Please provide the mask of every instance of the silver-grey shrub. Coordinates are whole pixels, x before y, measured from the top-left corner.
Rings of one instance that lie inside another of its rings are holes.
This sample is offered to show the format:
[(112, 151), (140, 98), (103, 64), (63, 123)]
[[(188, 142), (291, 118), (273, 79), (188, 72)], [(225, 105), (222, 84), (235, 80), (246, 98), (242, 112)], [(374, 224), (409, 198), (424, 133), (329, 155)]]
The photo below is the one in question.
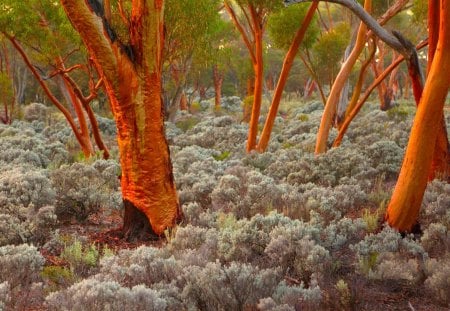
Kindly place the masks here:
[(182, 273), (182, 268), (178, 262), (166, 250), (142, 246), (134, 250), (122, 250), (117, 255), (103, 258), (100, 263), (100, 270), (96, 278), (103, 281), (113, 280), (119, 282), (121, 285), (130, 287), (142, 284), (149, 286), (162, 282), (168, 283)]
[(277, 186), (275, 181), (271, 178), (262, 174), (257, 171), (242, 167), (237, 166), (227, 170), (225, 175), (221, 177), (211, 196), (212, 198), (212, 208), (226, 213), (232, 212), (237, 218), (250, 217), (259, 213), (264, 214), (268, 211), (282, 204), (282, 190)]
[(21, 309), (31, 305), (42, 297), (42, 292), (40, 292), (40, 285), (37, 283), (41, 282), (41, 278), (40, 274), (42, 270), (45, 260), (39, 252), (36, 247), (25, 244), (17, 246), (12, 246), (12, 245), (0, 247), (0, 283), (8, 282), (10, 289), (10, 301), (8, 306), (14, 309)]
[(42, 170), (32, 169), (24, 167), (11, 167), (0, 172), (0, 202), (4, 202), (0, 206), (0, 208), (8, 203), (15, 206), (22, 206), (26, 207), (32, 204), (37, 208), (53, 204), (55, 196), (55, 192), (51, 186), (47, 170)]
[(25, 106), (23, 111), (24, 115), (23, 116), (25, 120), (29, 122), (34, 121), (46, 121), (49, 115), (50, 111), (48, 107), (43, 104), (39, 103), (30, 103), (29, 105)]
[(186, 268), (183, 276), (186, 280), (186, 284), (183, 290), (182, 295), (187, 305), (189, 310), (244, 310), (249, 307), (257, 304), (260, 299), (271, 295), (274, 289), (280, 280), (281, 277), (279, 269), (260, 269), (256, 266), (235, 262), (233, 262), (226, 266), (216, 262), (212, 262), (207, 264), (204, 268), (193, 266)]
[(426, 264), (427, 269), (428, 277), (425, 283), (426, 288), (440, 301), (450, 308), (450, 258), (448, 252), (441, 260), (433, 259), (429, 260)]
[(76, 163), (69, 165), (65, 165), (60, 168), (53, 171), (51, 175), (51, 181), (56, 193), (56, 201), (55, 206), (57, 216), (74, 217), (81, 221), (85, 221), (88, 217), (94, 213), (99, 212), (101, 208), (110, 209), (117, 209), (121, 208), (121, 196), (118, 190), (120, 169), (118, 163), (112, 160), (98, 160), (92, 164)]
[(9, 303), (11, 299), (10, 294), (10, 287), (8, 282), (2, 282), (4, 283), (0, 283), (0, 311), (6, 310), (6, 307)]
[(138, 285), (131, 288), (123, 287), (118, 282), (106, 281), (102, 282), (94, 279), (86, 279), (73, 285), (66, 290), (52, 293), (46, 298), (47, 307), (51, 310), (65, 310), (82, 311), (86, 310), (99, 311), (105, 310), (116, 311), (128, 310), (133, 311), (161, 311), (166, 310), (167, 304), (164, 298), (160, 297), (159, 293), (142, 285)]

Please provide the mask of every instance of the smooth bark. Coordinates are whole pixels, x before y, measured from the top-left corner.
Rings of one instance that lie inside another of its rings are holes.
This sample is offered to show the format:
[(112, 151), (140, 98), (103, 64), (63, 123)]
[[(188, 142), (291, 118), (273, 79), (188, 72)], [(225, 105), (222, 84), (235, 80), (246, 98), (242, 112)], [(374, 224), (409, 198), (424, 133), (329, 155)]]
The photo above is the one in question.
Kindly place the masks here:
[(440, 0), (440, 25), (439, 38), (435, 54), (417, 111), (399, 177), (385, 217), (390, 226), (402, 232), (410, 232), (412, 227), (416, 224), (432, 163), (434, 149), (439, 129), (441, 125), (440, 121), (442, 117), (444, 105), (450, 84), (450, 79), (448, 75), (450, 71), (450, 30), (450, 0)]
[[(352, 70), (364, 47), (366, 40), (367, 25), (361, 21), (358, 31), (356, 42), (354, 47), (348, 58), (344, 63), (334, 82), (326, 103), (319, 128), (316, 142), (315, 153), (318, 154), (326, 152), (327, 148), (327, 142), (334, 116), (336, 112), (340, 94)], [(372, 6), (371, 0), (365, 0), (365, 9), (370, 13)]]
[(319, 2), (317, 0), (311, 4), (305, 17), (301, 25), (296, 33), (287, 53), (284, 60), (282, 68), (270, 107), (262, 133), (257, 148), (259, 152), (263, 152), (267, 149), (276, 116), (277, 115), (283, 92), (285, 86), (299, 48), (302, 42), (306, 32), (313, 18)]

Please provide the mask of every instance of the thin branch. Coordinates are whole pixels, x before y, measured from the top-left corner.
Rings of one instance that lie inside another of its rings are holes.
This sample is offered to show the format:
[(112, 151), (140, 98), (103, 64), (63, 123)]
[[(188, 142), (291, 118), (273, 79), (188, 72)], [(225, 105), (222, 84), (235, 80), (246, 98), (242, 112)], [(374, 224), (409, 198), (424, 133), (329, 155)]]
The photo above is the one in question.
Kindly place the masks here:
[(250, 54), (253, 63), (256, 63), (256, 56), (251, 42), (248, 37), (248, 36), (243, 27), (240, 23), (233, 8), (226, 2), (225, 1), (224, 5), (232, 20), (238, 30), (241, 34), (245, 44)]
[[(347, 129), (351, 122), (358, 113), (371, 94), (374, 89), (405, 59), (403, 55), (401, 55), (386, 68), (369, 87), (365, 92), (362, 98), (358, 102), (358, 103), (355, 107), (349, 114), (346, 118), (339, 131), (338, 135), (333, 143), (333, 147), (339, 146)], [(418, 50), (428, 45), (428, 39), (418, 44), (417, 47)]]
[(54, 95), (48, 87), (29, 59), (25, 52), (15, 38), (5, 33), (3, 33), (5, 36), (12, 44), (22, 57), (25, 63), (37, 80), (43, 89), (45, 93), (56, 107), (61, 111), (66, 118), (76, 137), (79, 142), (83, 141), (83, 140), (72, 117), (70, 113)]
[[(399, 39), (400, 33), (392, 34), (390, 33), (382, 27), (380, 25), (371, 15), (367, 13), (364, 9), (358, 2), (351, 0), (319, 0), (322, 1), (329, 2), (339, 4), (344, 6), (348, 8), (364, 22), (371, 31), (383, 41), (392, 48), (401, 54), (408, 59), (413, 55), (414, 51), (410, 51), (409, 47), (403, 45)], [(289, 4), (309, 2), (314, 0), (285, 0), (285, 4), (289, 5)]]

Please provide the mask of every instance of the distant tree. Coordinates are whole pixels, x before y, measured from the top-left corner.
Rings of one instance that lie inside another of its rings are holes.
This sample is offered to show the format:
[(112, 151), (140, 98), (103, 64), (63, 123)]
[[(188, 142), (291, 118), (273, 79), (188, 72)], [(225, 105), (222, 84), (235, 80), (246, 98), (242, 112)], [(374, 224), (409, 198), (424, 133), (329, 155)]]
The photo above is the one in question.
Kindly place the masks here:
[(15, 91), (13, 83), (13, 79), (10, 58), (8, 48), (5, 42), (0, 41), (0, 103), (3, 108), (0, 112), (0, 121), (4, 124), (10, 124), (12, 121), (12, 116), (16, 100)]
[(171, 120), (179, 107), (180, 102), (184, 95), (188, 76), (192, 67), (193, 62), (202, 63), (205, 67), (209, 62), (209, 67), (212, 68), (211, 60), (212, 50), (212, 41), (216, 41), (217, 33), (221, 33), (222, 23), (219, 13), (219, 0), (211, 0), (207, 1), (199, 0), (167, 0), (165, 12), (165, 25), (166, 32), (165, 36), (164, 63), (164, 69), (163, 73), (166, 82), (164, 86), (164, 97), (166, 102), (167, 112)]

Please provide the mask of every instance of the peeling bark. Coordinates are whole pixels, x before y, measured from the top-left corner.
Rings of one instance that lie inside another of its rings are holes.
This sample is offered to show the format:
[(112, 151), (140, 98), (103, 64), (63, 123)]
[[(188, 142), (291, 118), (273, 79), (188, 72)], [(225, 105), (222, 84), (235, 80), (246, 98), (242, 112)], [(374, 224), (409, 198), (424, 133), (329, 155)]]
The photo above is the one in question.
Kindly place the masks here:
[[(145, 0), (133, 1), (130, 25), (130, 35), (131, 47), (126, 50), (121, 43), (109, 37), (103, 21), (84, 0), (60, 0), (74, 27), (79, 33), (104, 83), (118, 130), (118, 142), (122, 172), (121, 181), (122, 196), (127, 206), (127, 215), (136, 215), (140, 212), (145, 214), (155, 235), (161, 235), (167, 227), (171, 227), (180, 219), (181, 213), (175, 188), (168, 145), (164, 135), (164, 118), (161, 89), (161, 80), (163, 36), (163, 0)], [(146, 228), (137, 223), (130, 225), (130, 218), (135, 219), (140, 217), (128, 216), (124, 218), (123, 230), (134, 235)], [(131, 230), (130, 226), (135, 226), (140, 229)]]

